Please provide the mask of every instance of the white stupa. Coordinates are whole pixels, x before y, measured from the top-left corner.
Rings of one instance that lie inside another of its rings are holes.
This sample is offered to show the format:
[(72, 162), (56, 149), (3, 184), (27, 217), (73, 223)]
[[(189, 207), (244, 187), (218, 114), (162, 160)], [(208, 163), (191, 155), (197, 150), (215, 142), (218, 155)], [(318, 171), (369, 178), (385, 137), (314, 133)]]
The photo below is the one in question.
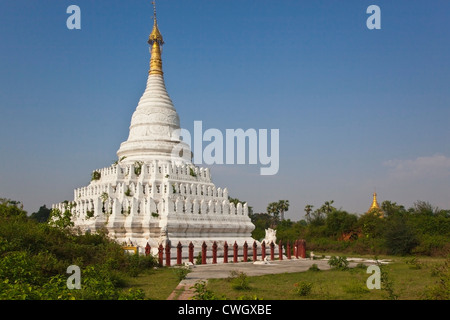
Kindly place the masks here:
[[(180, 242), (186, 249), (191, 241), (199, 252), (203, 240), (210, 248), (215, 240), (219, 246), (226, 240), (230, 246), (236, 242), (241, 247), (246, 240), (249, 247), (254, 243), (251, 234), (254, 227), (249, 217), (247, 204), (235, 204), (229, 202), (227, 189), (216, 188), (211, 179), (209, 168), (200, 168), (192, 164), (190, 150), (179, 138), (180, 123), (178, 114), (166, 90), (162, 69), (161, 48), (164, 42), (158, 27), (155, 12), (154, 17), (154, 25), (148, 41), (151, 46), (151, 54), (150, 69), (146, 88), (132, 117), (128, 139), (121, 144), (117, 153), (119, 161), (109, 167), (93, 171), (90, 185), (74, 189), (74, 199), (69, 205), (74, 225), (85, 232), (89, 230), (93, 232), (106, 228), (110, 237), (121, 243), (132, 244), (143, 248), (149, 243), (154, 254), (159, 244), (170, 243), (173, 248)], [(52, 209), (67, 210), (68, 203), (54, 204)]]

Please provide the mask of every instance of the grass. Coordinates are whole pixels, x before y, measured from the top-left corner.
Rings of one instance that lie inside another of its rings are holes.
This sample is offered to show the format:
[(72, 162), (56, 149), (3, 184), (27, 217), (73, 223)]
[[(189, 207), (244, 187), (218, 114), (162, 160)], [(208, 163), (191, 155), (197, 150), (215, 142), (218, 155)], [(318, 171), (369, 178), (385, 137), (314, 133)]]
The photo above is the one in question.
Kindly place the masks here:
[[(240, 285), (238, 289), (236, 283), (237, 275), (228, 279), (210, 279), (207, 286), (216, 296), (220, 297), (224, 296), (228, 299), (238, 299), (244, 297), (255, 297), (266, 300), (297, 300), (301, 299), (324, 300), (373, 300), (388, 299), (388, 292), (384, 290), (368, 289), (366, 285), (367, 278), (371, 275), (366, 273), (366, 268), (358, 267), (343, 271), (339, 270), (326, 270), (291, 273), (275, 274), (251, 277), (245, 277), (245, 286)], [(413, 300), (424, 299), (427, 290), (436, 286), (440, 279), (435, 273), (437, 266), (443, 266), (447, 258), (431, 257), (409, 257), (383, 256), (379, 259), (391, 259), (392, 263), (385, 267), (394, 292), (402, 300)], [(175, 289), (180, 281), (173, 269), (164, 267), (147, 271), (137, 277), (130, 277), (125, 279), (126, 285), (125, 289), (134, 288), (144, 290), (147, 299), (158, 300), (165, 300)], [(311, 284), (311, 288), (302, 294), (306, 290), (298, 290), (306, 284)], [(339, 255), (339, 253), (324, 253), (324, 255)], [(364, 258), (373, 258), (373, 256), (367, 256)], [(320, 257), (323, 253), (316, 253)]]
[[(343, 271), (339, 270), (313, 271), (267, 275), (252, 277), (248, 277), (248, 290), (234, 290), (227, 279), (209, 279), (207, 288), (212, 291), (218, 296), (224, 296), (229, 299), (237, 299), (243, 296), (256, 296), (261, 299), (268, 300), (296, 300), (300, 299), (329, 300), (341, 299), (346, 300), (373, 300), (388, 299), (388, 292), (384, 290), (368, 289), (366, 285), (367, 278), (371, 275), (366, 273), (366, 268), (359, 267)], [(436, 285), (440, 278), (433, 276), (433, 271), (437, 265), (441, 265), (445, 262), (445, 258), (418, 257), (413, 266), (410, 258), (406, 258), (390, 256), (383, 256), (383, 259), (391, 259), (392, 263), (384, 267), (393, 286), (393, 290), (400, 300), (415, 300), (424, 299), (426, 290)], [(299, 295), (298, 286), (303, 283), (312, 283), (311, 289), (307, 295)], [(415, 267), (419, 262), (420, 268)]]
[(136, 277), (130, 277), (124, 280), (126, 283), (125, 290), (132, 288), (138, 289), (142, 289), (144, 291), (146, 299), (155, 300), (166, 300), (168, 297), (175, 289), (179, 283), (179, 279), (176, 273), (174, 273), (172, 268), (165, 267), (146, 271), (147, 272), (143, 273)]

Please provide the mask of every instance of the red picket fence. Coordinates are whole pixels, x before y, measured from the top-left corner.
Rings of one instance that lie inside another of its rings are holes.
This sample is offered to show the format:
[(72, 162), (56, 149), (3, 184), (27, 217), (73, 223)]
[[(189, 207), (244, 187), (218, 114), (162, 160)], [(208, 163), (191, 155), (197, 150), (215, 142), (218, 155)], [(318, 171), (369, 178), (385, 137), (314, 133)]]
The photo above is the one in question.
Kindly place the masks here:
[[(164, 257), (165, 252), (165, 266), (171, 266), (171, 245), (167, 245), (164, 248), (161, 243), (158, 248), (158, 259), (161, 266), (163, 265)], [(306, 241), (302, 239), (294, 241), (293, 250), (293, 254), (296, 259), (301, 258), (306, 258)], [(183, 247), (180, 241), (176, 247), (176, 263), (182, 265)], [(207, 264), (207, 255), (208, 249), (207, 245), (204, 241), (201, 247), (201, 264)], [(216, 264), (218, 255), (218, 246), (215, 241), (212, 246), (212, 264)], [(188, 247), (188, 261), (194, 264), (194, 246), (191, 241)], [(233, 253), (233, 263), (237, 263), (239, 255), (239, 245), (235, 242), (232, 247)], [(228, 252), (229, 246), (225, 240), (223, 247), (223, 263), (228, 263), (228, 258), (229, 254)], [(258, 246), (255, 240), (253, 244), (252, 257), (253, 261), (258, 261)], [(248, 262), (248, 243), (244, 242), (242, 256), (244, 262)], [(270, 255), (270, 260), (275, 260), (275, 245), (272, 241), (269, 245)], [(278, 259), (283, 261), (283, 248), (281, 239), (278, 244)], [(263, 241), (260, 247), (261, 249), (261, 260), (265, 260), (266, 256), (266, 243)], [(291, 246), (288, 240), (286, 247), (286, 255), (287, 259), (292, 259)], [(151, 246), (147, 243), (144, 254), (149, 255), (151, 251)]]

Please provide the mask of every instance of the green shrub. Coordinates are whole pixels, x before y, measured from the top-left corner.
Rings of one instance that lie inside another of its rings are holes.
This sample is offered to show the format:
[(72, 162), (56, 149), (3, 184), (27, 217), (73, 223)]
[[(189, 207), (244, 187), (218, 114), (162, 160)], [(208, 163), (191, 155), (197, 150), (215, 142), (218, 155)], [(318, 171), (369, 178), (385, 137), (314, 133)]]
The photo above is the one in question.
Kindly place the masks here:
[(447, 258), (445, 262), (442, 264), (435, 266), (432, 271), (432, 276), (436, 277), (438, 278), (434, 285), (427, 287), (424, 291), (422, 295), (424, 299), (429, 300), (450, 300), (450, 267), (449, 269), (450, 262), (450, 258)]
[(248, 277), (244, 272), (239, 272), (234, 270), (230, 272), (230, 276), (228, 279), (231, 283), (231, 285), (232, 289), (239, 290), (246, 290), (250, 289)]
[(201, 265), (202, 263), (202, 256), (201, 252), (199, 252), (196, 258), (195, 263), (197, 265)]
[(126, 268), (128, 275), (132, 276), (133, 277), (137, 277), (143, 270), (152, 268), (157, 266), (159, 262), (158, 261), (155, 257), (151, 255), (145, 256), (137, 254), (131, 254), (133, 255), (128, 254), (127, 256), (126, 254), (127, 259), (126, 263), (127, 267)]
[(387, 222), (384, 236), (386, 240), (386, 245), (388, 249), (388, 254), (399, 255), (405, 255), (410, 254), (414, 247), (416, 247), (419, 243), (414, 231), (410, 225), (409, 225), (404, 217), (394, 217)]
[(356, 282), (349, 282), (351, 283), (343, 287), (344, 292), (354, 295), (360, 295), (365, 294), (370, 292), (370, 291), (365, 283), (363, 284)]
[(381, 285), (381, 289), (387, 293), (387, 298), (390, 300), (398, 300), (399, 296), (394, 290), (394, 283), (392, 279), (391, 279), (388, 271), (388, 267), (379, 262), (377, 256), (373, 259), (377, 261), (377, 265), (380, 269), (381, 273), (381, 280), (380, 278)]
[(449, 236), (443, 235), (436, 235), (422, 234), (419, 238), (419, 243), (412, 251), (413, 254), (426, 255), (432, 256), (436, 255), (441, 256), (445, 256), (450, 253)]
[(193, 169), (194, 168), (189, 168), (190, 172), (190, 175), (194, 177), (197, 177), (197, 175)]
[(20, 202), (11, 200), (10, 199), (0, 198), (0, 217), (4, 217), (5, 218), (9, 217), (22, 218), (26, 218), (27, 214), (27, 212), (23, 210), (23, 206)]
[(263, 299), (255, 295), (251, 296), (242, 295), (244, 296), (240, 296), (236, 299), (239, 300), (263, 300)]
[(413, 257), (411, 258), (406, 260), (405, 263), (410, 266), (408, 267), (411, 269), (421, 269), (422, 267), (422, 265), (417, 258), (418, 257)]
[(184, 280), (191, 271), (188, 267), (177, 267), (173, 269), (173, 271), (176, 276), (178, 280), (179, 281), (180, 281)]
[(313, 284), (311, 282), (301, 281), (299, 282), (294, 284), (295, 289), (295, 293), (301, 296), (306, 296), (310, 294), (312, 289)]
[(315, 272), (320, 271), (320, 270), (317, 264), (313, 264), (308, 270), (308, 271), (312, 271)]
[(191, 289), (194, 289), (194, 295), (191, 300), (218, 300), (218, 298), (213, 292), (208, 289), (205, 281), (197, 281)]
[(337, 256), (331, 256), (328, 262), (328, 263), (331, 267), (336, 269), (339, 270), (347, 270), (348, 268), (349, 263), (346, 257), (345, 256), (339, 257), (341, 256), (335, 257)]
[(101, 176), (101, 172), (97, 171), (93, 171), (91, 175), (91, 181), (93, 181), (100, 180)]
[[(15, 217), (0, 217), (0, 299), (139, 299), (144, 297), (143, 292), (136, 290), (123, 292), (122, 288), (126, 285), (125, 279), (127, 275), (136, 275), (156, 265), (158, 261), (152, 256), (126, 255), (120, 245), (107, 237), (105, 233), (93, 234), (77, 234), (64, 229), (56, 228), (47, 224), (39, 223), (32, 219)], [(66, 283), (68, 276), (66, 268), (71, 265), (80, 266), (82, 286), (81, 290), (68, 290)]]

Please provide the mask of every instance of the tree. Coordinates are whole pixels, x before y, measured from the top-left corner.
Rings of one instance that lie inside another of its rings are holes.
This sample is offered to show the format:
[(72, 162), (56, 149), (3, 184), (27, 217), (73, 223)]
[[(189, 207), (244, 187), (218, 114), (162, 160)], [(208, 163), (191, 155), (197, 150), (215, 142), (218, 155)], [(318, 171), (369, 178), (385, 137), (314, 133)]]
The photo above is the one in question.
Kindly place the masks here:
[(307, 204), (304, 209), (304, 210), (306, 213), (305, 218), (306, 216), (306, 221), (309, 222), (310, 222), (311, 218), (310, 213), (311, 215), (312, 209), (315, 206)]
[(314, 226), (319, 226), (324, 224), (325, 220), (324, 215), (326, 216), (332, 212), (336, 210), (337, 209), (331, 205), (334, 203), (334, 199), (330, 201), (326, 201), (322, 206), (311, 213), (313, 206), (308, 204), (305, 208), (306, 213), (307, 211), (308, 218), (307, 218), (309, 223)]
[(388, 217), (396, 215), (402, 215), (406, 214), (406, 211), (404, 206), (403, 205), (399, 205), (395, 202), (387, 201), (388, 200), (384, 201), (383, 201), (381, 205), (381, 209), (385, 216)]
[(281, 221), (285, 220), (284, 219), (284, 214), (289, 208), (289, 200), (279, 200), (278, 203), (278, 208), (280, 212)]
[(72, 209), (75, 205), (75, 203), (69, 203), (68, 201), (64, 201), (65, 205), (64, 207), (64, 211), (62, 212), (58, 209), (52, 209), (49, 218), (49, 224), (54, 227), (61, 229), (67, 229), (74, 226), (74, 224), (72, 220)]
[(385, 229), (385, 233), (386, 245), (389, 251), (389, 254), (400, 255), (410, 254), (413, 248), (417, 246), (419, 242), (415, 234), (413, 229), (408, 222), (406, 216), (392, 216), (388, 221)]
[(414, 204), (414, 208), (409, 209), (414, 213), (426, 216), (432, 216), (437, 215), (441, 211), (438, 207), (434, 207), (433, 205), (428, 202), (424, 201), (416, 201)]
[(323, 225), (325, 221), (322, 210), (320, 208), (318, 209), (317, 209), (312, 212), (312, 216), (309, 222), (311, 224), (309, 225), (318, 226)]
[(359, 217), (357, 224), (363, 235), (366, 239), (380, 238), (382, 235), (385, 227), (386, 221), (386, 219), (380, 219), (380, 217), (375, 215), (367, 214), (363, 214), (363, 215)]
[(275, 228), (278, 223), (279, 219), (279, 207), (278, 202), (273, 202), (268, 204), (267, 209), (266, 209), (268, 214), (272, 216), (271, 227), (271, 228)]
[(46, 205), (42, 205), (37, 212), (33, 212), (30, 217), (30, 218), (42, 223), (47, 222), (51, 212), (51, 209), (47, 208)]
[(20, 201), (16, 201), (9, 199), (4, 198), (0, 198), (0, 216), (3, 217), (16, 217), (23, 218), (27, 217), (27, 212), (23, 210), (23, 205)]
[(339, 210), (334, 210), (327, 215), (326, 220), (326, 231), (329, 236), (333, 236), (335, 237), (340, 236), (345, 233), (346, 233), (356, 230), (356, 225), (357, 219), (356, 215), (350, 214), (345, 211)]
[(334, 203), (334, 200), (330, 200), (332, 201), (325, 201), (324, 205), (320, 208), (321, 212), (326, 213), (324, 214), (328, 214), (327, 215), (336, 210), (336, 208), (331, 205)]
[(284, 219), (284, 214), (289, 208), (289, 200), (279, 200), (278, 202), (274, 202), (270, 203), (269, 204), (267, 208), (267, 213), (272, 215), (274, 219), (273, 224), (275, 228), (276, 225), (279, 220), (283, 221)]
[(265, 213), (249, 213), (249, 216), (252, 222), (255, 226), (255, 228), (252, 232), (252, 238), (259, 240), (259, 239), (263, 239), (265, 236), (265, 229), (266, 229), (272, 226), (273, 220), (271, 216), (269, 214)]

